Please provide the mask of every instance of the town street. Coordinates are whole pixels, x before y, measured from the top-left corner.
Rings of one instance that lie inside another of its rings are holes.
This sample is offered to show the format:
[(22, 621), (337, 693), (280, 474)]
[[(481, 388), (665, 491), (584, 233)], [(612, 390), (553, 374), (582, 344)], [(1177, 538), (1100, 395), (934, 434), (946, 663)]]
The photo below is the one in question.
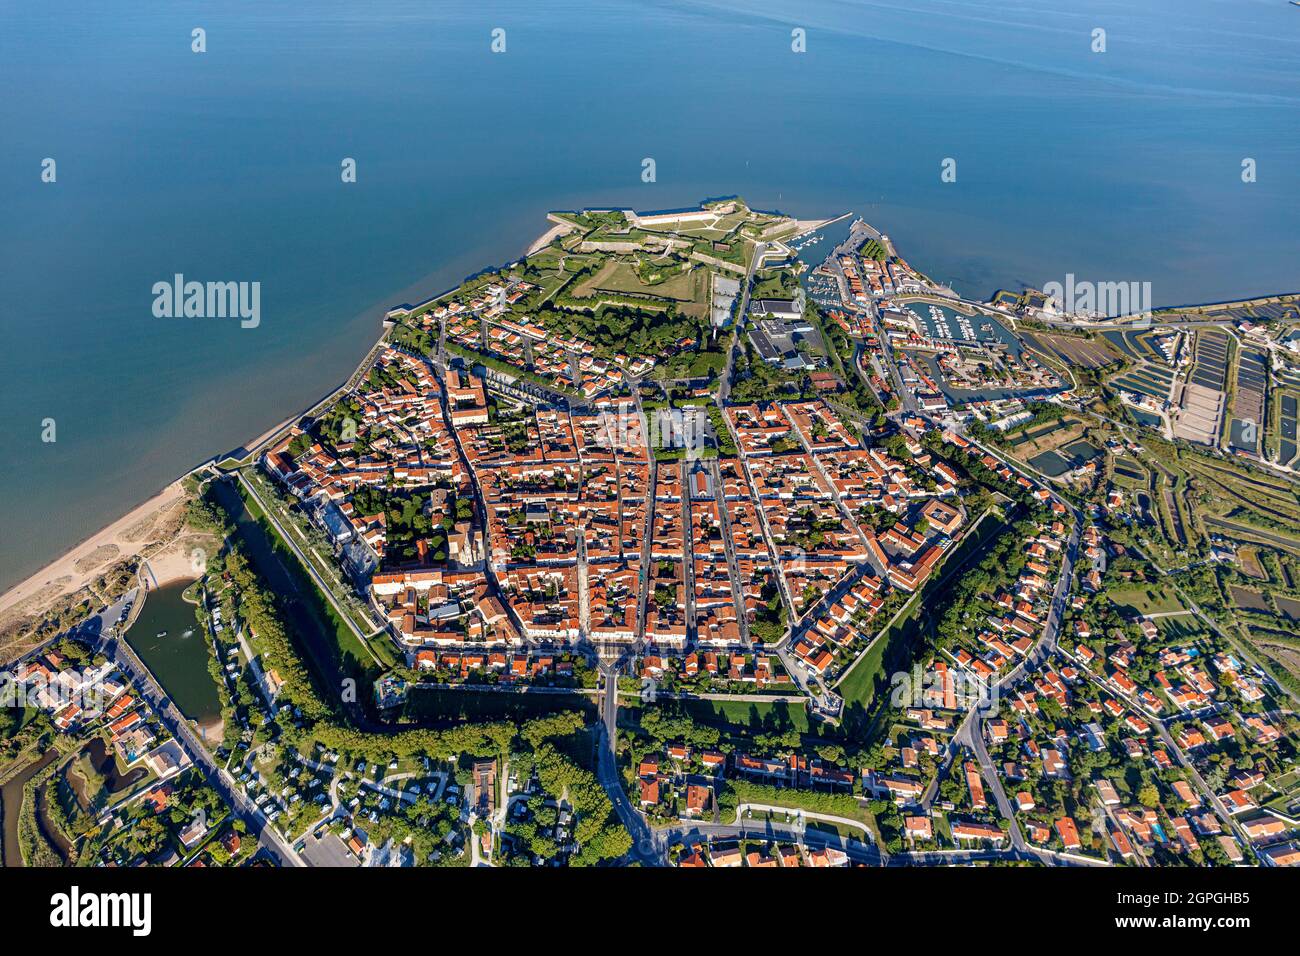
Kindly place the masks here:
[(630, 856), (645, 865), (665, 865), (665, 849), (658, 834), (650, 828), (643, 815), (633, 807), (624, 789), (617, 765), (616, 747), (617, 733), (617, 688), (618, 670), (614, 663), (606, 661), (601, 663), (602, 689), (600, 701), (601, 716), (596, 743), (597, 753), (597, 777), (610, 800), (619, 818), (632, 838), (633, 844)]
[(221, 794), (248, 826), (249, 831), (282, 866), (302, 866), (306, 865), (253, 802), (249, 800), (228, 773), (218, 766), (179, 710), (164, 693), (144, 664), (124, 640), (106, 636), (97, 644), (98, 648), (115, 662), (173, 735), (186, 755), (204, 775), (210, 785)]

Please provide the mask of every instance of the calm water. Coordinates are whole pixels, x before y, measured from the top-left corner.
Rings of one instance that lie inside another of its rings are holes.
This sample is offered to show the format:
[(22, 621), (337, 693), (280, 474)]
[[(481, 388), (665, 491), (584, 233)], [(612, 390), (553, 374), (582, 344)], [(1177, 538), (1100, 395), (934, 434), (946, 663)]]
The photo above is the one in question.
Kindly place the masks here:
[(126, 633), (126, 639), (186, 717), (202, 724), (220, 716), (220, 702), (215, 684), (208, 671), (209, 650), (205, 633), (196, 618), (196, 607), (181, 597), (187, 583), (175, 583), (150, 592), (140, 616)]
[(21, 810), (25, 796), (24, 789), (27, 782), (61, 756), (57, 751), (52, 750), (28, 766), (0, 789), (0, 815), (3, 819), (2, 857), (3, 867), (24, 867), (18, 833)]
[[(75, 793), (82, 810), (88, 812), (97, 812), (107, 802), (148, 776), (150, 771), (142, 765), (138, 765), (124, 773), (120, 772), (115, 752), (105, 741), (103, 737), (95, 736), (85, 747), (76, 760), (69, 764), (69, 769), (64, 771), (64, 776)], [(102, 785), (96, 792), (87, 788), (85, 778), (71, 769), (82, 759), (88, 761), (93, 770), (103, 778)]]
[[(664, 209), (737, 192), (756, 205), (810, 217), (855, 210), (889, 233), (920, 268), (970, 294), (1063, 279), (1151, 280), (1156, 305), (1296, 288), (1300, 170), (1300, 10), (1280, 0), (885, 0), (558, 2), (148, 2), (71, 0), (54, 5), (6, 3), (0, 10), (0, 90), (0, 197), (0, 370), (6, 413), (0, 417), (0, 588), (15, 582), (209, 455), (231, 449), (317, 398), (344, 377), (378, 333), (378, 308), (444, 289), (481, 265), (513, 258), (542, 230), (547, 208), (608, 204)], [(261, 326), (244, 331), (232, 320), (154, 319), (151, 286), (179, 272), (192, 279), (262, 282)], [(1240, 183), (1242, 157), (1258, 160), (1258, 183)], [(190, 30), (206, 28), (208, 53), (190, 53)], [(342, 158), (358, 160), (358, 183), (340, 183)], [(491, 28), (506, 29), (507, 53), (489, 52)], [(1090, 53), (1092, 28), (1107, 29), (1107, 53)], [(791, 53), (791, 28), (807, 29), (807, 53)], [(940, 161), (957, 159), (957, 183), (940, 183)], [(38, 181), (43, 158), (57, 160), (57, 183)], [(640, 182), (642, 158), (657, 160), (657, 183)], [(57, 443), (39, 441), (44, 418), (56, 419)]]

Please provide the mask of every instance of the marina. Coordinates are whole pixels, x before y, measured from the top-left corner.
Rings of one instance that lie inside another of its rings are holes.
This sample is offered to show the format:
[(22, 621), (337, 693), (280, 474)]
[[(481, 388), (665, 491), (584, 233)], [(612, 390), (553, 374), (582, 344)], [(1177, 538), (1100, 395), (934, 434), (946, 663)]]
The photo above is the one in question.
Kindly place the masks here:
[(1004, 348), (1010, 354), (1019, 355), (1022, 345), (1015, 335), (999, 321), (991, 316), (980, 314), (969, 316), (957, 312), (950, 308), (928, 303), (913, 303), (904, 306), (904, 311), (914, 322), (920, 335), (942, 345), (965, 345)]

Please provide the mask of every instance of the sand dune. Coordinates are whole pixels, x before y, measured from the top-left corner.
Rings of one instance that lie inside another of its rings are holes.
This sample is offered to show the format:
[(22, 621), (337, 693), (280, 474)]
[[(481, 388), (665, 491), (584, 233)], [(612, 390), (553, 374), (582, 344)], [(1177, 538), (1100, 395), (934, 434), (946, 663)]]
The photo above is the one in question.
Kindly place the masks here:
[(148, 546), (157, 543), (159, 533), (174, 532), (185, 496), (183, 485), (178, 481), (167, 486), (163, 491), (86, 540), (0, 596), (0, 620), (14, 613), (35, 614), (58, 599), (88, 585), (113, 564), (141, 553)]

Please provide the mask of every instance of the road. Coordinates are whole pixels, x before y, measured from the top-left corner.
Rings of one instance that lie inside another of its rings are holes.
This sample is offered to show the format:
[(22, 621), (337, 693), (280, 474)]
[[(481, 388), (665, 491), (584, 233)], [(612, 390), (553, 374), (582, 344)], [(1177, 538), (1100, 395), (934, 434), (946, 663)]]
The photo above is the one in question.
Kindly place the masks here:
[(718, 394), (718, 405), (724, 408), (728, 401), (736, 354), (741, 346), (741, 334), (740, 329), (746, 317), (753, 276), (766, 248), (766, 243), (758, 242), (754, 249), (754, 253), (741, 286), (741, 297), (735, 313), (735, 325), (726, 366), (721, 378)]
[(165, 694), (146, 667), (125, 641), (112, 637), (105, 637), (98, 644), (98, 649), (115, 662), (172, 734), (185, 754), (245, 822), (249, 831), (282, 866), (302, 867), (306, 864), (267, 819), (260, 809), (238, 788), (234, 780), (218, 766), (181, 713)]
[[(650, 570), (654, 562), (649, 557), (653, 551), (653, 523), (656, 504), (657, 461), (652, 453), (649, 459), (649, 468), (647, 473), (646, 514), (642, 540), (645, 544), (639, 572), (636, 620), (634, 635), (634, 652), (639, 655), (645, 644), (646, 606), (649, 599), (649, 590)], [(638, 409), (640, 410), (640, 401), (638, 397)]]
[(633, 843), (629, 858), (649, 866), (666, 866), (666, 849), (661, 836), (651, 829), (643, 815), (633, 807), (626, 793), (617, 766), (616, 746), (617, 738), (617, 690), (618, 668), (616, 662), (602, 661), (600, 667), (603, 687), (600, 702), (601, 719), (597, 743), (597, 778), (607, 794), (620, 820), (631, 835)]
[(1030, 852), (1028, 845), (1023, 836), (1015, 811), (1008, 798), (997, 770), (990, 758), (981, 732), (980, 721), (977, 719), (964, 722), (965, 741), (971, 748), (975, 755), (981, 773), (994, 797), (995, 802), (1002, 817), (1008, 820), (1010, 825), (1009, 834), (1013, 849), (1021, 853)]
[(718, 509), (724, 552), (741, 641), (747, 648), (750, 644), (749, 627), (745, 606), (742, 581), (736, 556), (730, 518), (727, 513), (725, 490), (718, 461), (714, 459), (708, 461), (709, 479), (713, 486), (715, 503)]
[(695, 587), (694, 533), (693, 516), (691, 506), (692, 494), (687, 466), (692, 462), (689, 458), (681, 464), (681, 512), (683, 553), (682, 558), (685, 605), (686, 641), (688, 646), (693, 646), (697, 639)]
[[(253, 498), (273, 525), (279, 535), (290, 547), (319, 590), (329, 602), (338, 616), (356, 636), (358, 640), (373, 656), (374, 652), (370, 650), (367, 635), (359, 629), (346, 609), (337, 601), (331, 588), (320, 575), (312, 561), (305, 555), (277, 518), (274, 510), (269, 507), (255, 488), (242, 472), (238, 472), (238, 480)], [(374, 661), (382, 667), (382, 662), (376, 657)]]
[(1208, 784), (1195, 765), (1178, 745), (1166, 728), (1163, 720), (1157, 719), (1151, 722), (1158, 735), (1168, 750), (1174, 754), (1176, 759), (1190, 774), (1203, 793), (1208, 799), (1220, 819), (1231, 832), (1235, 834), (1240, 845), (1250, 853), (1254, 844), (1234, 816), (1229, 811), (1218, 795)]

